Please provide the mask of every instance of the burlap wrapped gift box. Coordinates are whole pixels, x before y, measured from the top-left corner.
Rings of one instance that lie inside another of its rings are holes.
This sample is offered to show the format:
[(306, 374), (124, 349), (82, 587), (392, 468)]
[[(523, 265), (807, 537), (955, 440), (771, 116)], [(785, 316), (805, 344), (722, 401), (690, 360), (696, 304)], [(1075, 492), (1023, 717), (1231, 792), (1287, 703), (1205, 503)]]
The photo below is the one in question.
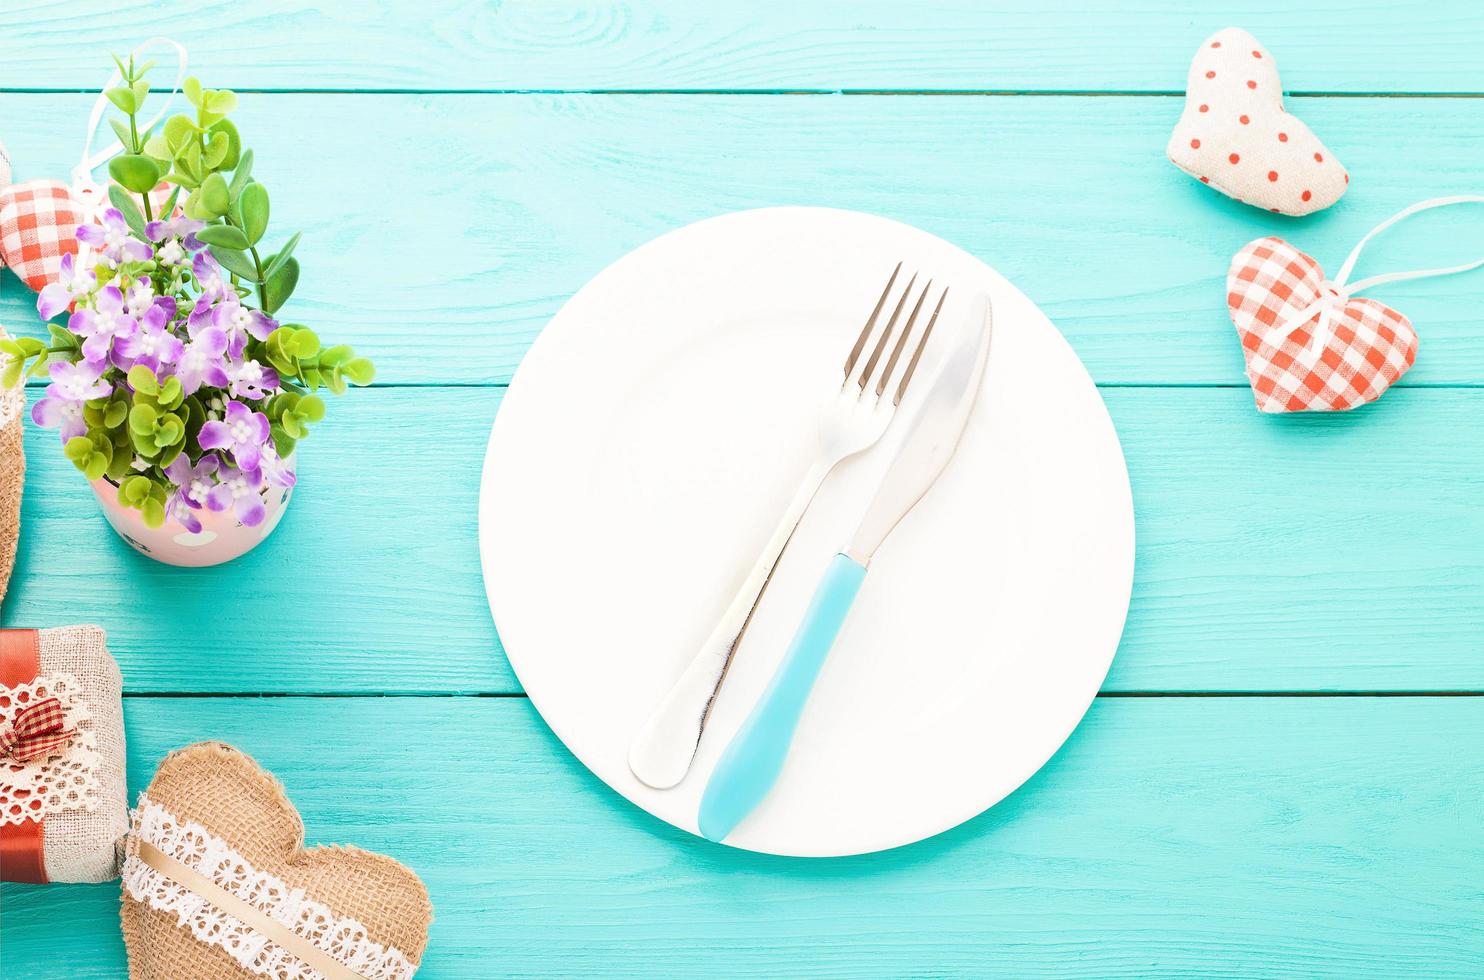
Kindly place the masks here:
[[(104, 631), (92, 625), (42, 630), (0, 630), (0, 746), (6, 750), (0, 757), (0, 879), (24, 882), (103, 882), (118, 876), (119, 846), (128, 828), (120, 673), (107, 649)], [(53, 738), (65, 744), (52, 755), (21, 761), (29, 748)], [(48, 730), (26, 724), (31, 717), (47, 709), (55, 698), (57, 722)]]
[(123, 868), (122, 922), (131, 980), (212, 980), (265, 977), (281, 980), (405, 980), (414, 974), (426, 945), (432, 913), (425, 887), (413, 872), (390, 858), (348, 846), (303, 847), (304, 825), (277, 780), (246, 755), (222, 743), (199, 743), (168, 755), (137, 804)]

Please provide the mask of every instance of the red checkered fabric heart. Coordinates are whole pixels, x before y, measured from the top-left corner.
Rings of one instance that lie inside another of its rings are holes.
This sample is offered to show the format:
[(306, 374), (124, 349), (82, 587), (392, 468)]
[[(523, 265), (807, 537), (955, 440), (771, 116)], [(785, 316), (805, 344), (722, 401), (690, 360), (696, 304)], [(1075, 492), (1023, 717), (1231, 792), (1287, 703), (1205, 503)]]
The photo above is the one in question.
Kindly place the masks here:
[[(1408, 319), (1390, 307), (1370, 299), (1346, 298), (1326, 279), (1317, 261), (1281, 239), (1269, 237), (1252, 241), (1234, 257), (1227, 279), (1229, 313), (1241, 340), (1248, 375), (1258, 410), (1271, 413), (1349, 409), (1376, 400), (1414, 364), (1419, 340)], [(1327, 297), (1332, 300), (1327, 324), (1320, 322), (1324, 312), (1316, 307)], [(1314, 314), (1290, 330), (1293, 320), (1312, 309)]]
[(76, 228), (86, 220), (83, 207), (73, 196), (67, 184), (54, 180), (32, 180), (0, 188), (0, 258), (29, 286), (38, 292), (58, 276), (62, 255), (77, 253)]

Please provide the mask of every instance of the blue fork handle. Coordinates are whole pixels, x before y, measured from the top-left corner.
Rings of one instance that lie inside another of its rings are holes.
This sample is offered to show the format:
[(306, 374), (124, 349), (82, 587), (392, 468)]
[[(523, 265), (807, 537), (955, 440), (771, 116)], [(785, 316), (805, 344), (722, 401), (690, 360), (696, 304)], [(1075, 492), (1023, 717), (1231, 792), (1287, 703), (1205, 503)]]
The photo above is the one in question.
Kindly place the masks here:
[(768, 688), (723, 753), (704, 790), (699, 813), (699, 827), (703, 837), (719, 843), (766, 797), (778, 778), (807, 698), (865, 576), (867, 568), (843, 554), (836, 554), (820, 582), (809, 609)]

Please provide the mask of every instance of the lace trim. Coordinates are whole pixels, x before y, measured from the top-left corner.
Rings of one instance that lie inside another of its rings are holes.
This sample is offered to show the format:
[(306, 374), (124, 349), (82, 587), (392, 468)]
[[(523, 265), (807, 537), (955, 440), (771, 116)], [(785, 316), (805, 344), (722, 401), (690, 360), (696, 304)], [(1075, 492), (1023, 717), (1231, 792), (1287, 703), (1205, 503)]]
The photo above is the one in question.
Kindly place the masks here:
[(9, 724), (16, 713), (27, 705), (49, 697), (56, 697), (63, 706), (67, 726), (79, 732), (61, 755), (28, 763), (0, 762), (0, 825), (16, 824), (28, 819), (43, 819), (54, 813), (79, 810), (94, 811), (99, 807), (101, 793), (99, 775), (102, 762), (92, 716), (77, 679), (71, 674), (58, 672), (15, 687), (0, 687), (0, 724)]
[[(401, 951), (375, 942), (356, 919), (336, 916), (331, 909), (273, 875), (256, 870), (225, 842), (194, 822), (178, 820), (161, 806), (141, 795), (133, 820), (135, 835), (191, 868), (240, 899), (256, 907), (368, 980), (409, 980), (416, 969)], [(130, 855), (122, 870), (123, 887), (130, 897), (157, 910), (175, 914), (178, 925), (187, 928), (197, 940), (224, 949), (244, 970), (276, 980), (323, 980), (322, 974), (244, 923)]]

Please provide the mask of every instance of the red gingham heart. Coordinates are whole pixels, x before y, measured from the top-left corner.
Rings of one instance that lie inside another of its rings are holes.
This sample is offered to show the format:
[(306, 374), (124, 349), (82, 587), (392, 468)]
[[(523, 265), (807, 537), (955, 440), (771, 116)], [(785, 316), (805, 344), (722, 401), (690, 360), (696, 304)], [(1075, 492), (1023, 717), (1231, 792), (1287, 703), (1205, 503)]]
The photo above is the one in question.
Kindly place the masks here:
[(54, 180), (32, 180), (0, 188), (0, 258), (31, 288), (38, 292), (58, 276), (62, 255), (77, 253), (76, 228), (86, 220), (83, 207), (73, 196), (67, 184)]
[(1229, 313), (1241, 340), (1249, 380), (1258, 410), (1269, 413), (1344, 410), (1376, 400), (1414, 364), (1419, 340), (1408, 319), (1386, 305), (1370, 299), (1350, 298), (1333, 306), (1330, 329), (1323, 332), (1323, 344), (1313, 345), (1320, 312), (1284, 336), (1284, 324), (1316, 303), (1328, 292), (1339, 297), (1315, 260), (1281, 239), (1269, 236), (1250, 243), (1235, 255), (1227, 279)]

